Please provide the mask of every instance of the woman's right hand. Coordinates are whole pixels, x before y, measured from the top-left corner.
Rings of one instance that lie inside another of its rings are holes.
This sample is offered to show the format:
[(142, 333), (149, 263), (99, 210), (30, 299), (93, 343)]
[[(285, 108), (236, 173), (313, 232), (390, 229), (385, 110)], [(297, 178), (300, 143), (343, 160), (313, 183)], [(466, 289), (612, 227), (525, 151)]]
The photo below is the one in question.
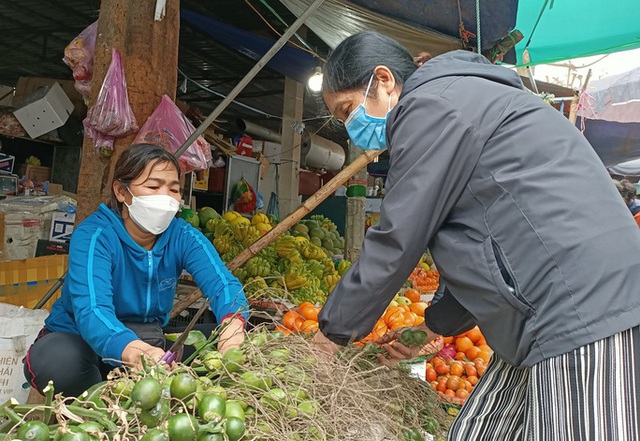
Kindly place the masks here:
[[(399, 361), (412, 359), (417, 357), (420, 353), (423, 346), (439, 337), (439, 335), (430, 330), (424, 323), (416, 326), (400, 328), (386, 334), (379, 339), (376, 343), (383, 346), (386, 350), (390, 358), (386, 358), (382, 353), (377, 356), (380, 363), (389, 367), (395, 366)], [(422, 331), (427, 334), (423, 345), (419, 346), (406, 346), (399, 342), (402, 333), (407, 330), (416, 331)]]
[(134, 340), (126, 346), (122, 353), (122, 362), (127, 366), (136, 369), (142, 369), (141, 360), (141, 355), (143, 355), (147, 358), (157, 362), (162, 358), (165, 353), (163, 349), (151, 345), (141, 340)]

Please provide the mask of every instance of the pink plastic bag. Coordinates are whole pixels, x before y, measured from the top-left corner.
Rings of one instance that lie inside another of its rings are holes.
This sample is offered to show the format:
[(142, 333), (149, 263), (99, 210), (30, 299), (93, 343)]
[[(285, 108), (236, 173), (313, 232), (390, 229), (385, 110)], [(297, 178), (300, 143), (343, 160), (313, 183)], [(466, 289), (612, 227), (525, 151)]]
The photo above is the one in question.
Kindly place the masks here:
[[(161, 103), (149, 117), (136, 136), (134, 143), (146, 143), (158, 145), (171, 153), (175, 153), (196, 129), (167, 95), (163, 95)], [(183, 172), (208, 169), (211, 158), (211, 147), (201, 135), (178, 159)]]
[(112, 156), (115, 141), (115, 137), (103, 134), (94, 130), (86, 125), (87, 121), (86, 118), (83, 122), (86, 135), (92, 140), (94, 151), (95, 153), (103, 158), (108, 159)]
[(115, 49), (112, 52), (112, 60), (95, 103), (89, 110), (87, 116), (85, 125), (95, 131), (113, 137), (122, 137), (138, 130), (137, 121), (129, 103), (126, 82), (120, 55)]
[(72, 69), (75, 82), (75, 87), (83, 96), (88, 97), (91, 89), (91, 83), (93, 72), (94, 52), (97, 33), (98, 20), (90, 25), (85, 29), (65, 48), (63, 61)]

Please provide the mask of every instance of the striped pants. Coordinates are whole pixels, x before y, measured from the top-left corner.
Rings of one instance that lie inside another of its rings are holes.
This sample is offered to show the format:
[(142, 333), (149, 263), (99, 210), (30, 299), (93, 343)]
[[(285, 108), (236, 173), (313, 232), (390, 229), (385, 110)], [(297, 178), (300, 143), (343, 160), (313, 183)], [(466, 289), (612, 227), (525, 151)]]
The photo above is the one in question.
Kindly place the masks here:
[(494, 355), (485, 373), (472, 392), (449, 431), (449, 441), (640, 441), (640, 327), (636, 327), (562, 355), (545, 360), (529, 368), (515, 368)]

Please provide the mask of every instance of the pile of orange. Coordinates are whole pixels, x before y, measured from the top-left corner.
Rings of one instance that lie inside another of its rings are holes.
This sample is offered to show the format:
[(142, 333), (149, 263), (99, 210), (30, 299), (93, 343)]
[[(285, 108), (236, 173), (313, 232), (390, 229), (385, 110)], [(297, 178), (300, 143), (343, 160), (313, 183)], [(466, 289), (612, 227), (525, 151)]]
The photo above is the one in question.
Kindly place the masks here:
[(438, 271), (434, 269), (431, 269), (427, 271), (418, 265), (412, 272), (408, 279), (412, 282), (413, 288), (423, 293), (433, 293), (438, 289), (440, 276)]
[(291, 332), (301, 332), (309, 334), (315, 333), (318, 329), (318, 315), (321, 308), (317, 307), (313, 304), (309, 302), (303, 302), (295, 309), (285, 313), (282, 318), (282, 325), (276, 326), (275, 331), (283, 332), (285, 335)]
[(462, 404), (485, 371), (493, 352), (487, 344), (479, 328), (477, 326), (465, 333), (454, 337), (444, 337), (445, 347), (452, 345), (457, 352), (453, 358), (445, 358), (437, 355), (426, 363), (426, 379), (442, 398), (456, 404)]

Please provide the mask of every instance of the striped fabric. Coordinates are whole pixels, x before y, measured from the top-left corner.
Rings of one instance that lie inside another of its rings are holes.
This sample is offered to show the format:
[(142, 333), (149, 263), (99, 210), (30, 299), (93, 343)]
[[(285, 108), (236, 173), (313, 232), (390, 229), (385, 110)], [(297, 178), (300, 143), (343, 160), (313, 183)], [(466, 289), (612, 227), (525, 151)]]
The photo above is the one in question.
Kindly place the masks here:
[(640, 441), (640, 327), (635, 327), (560, 356), (545, 360), (530, 368), (515, 368), (494, 355), (484, 375), (478, 383), (462, 408), (449, 433), (449, 441)]

